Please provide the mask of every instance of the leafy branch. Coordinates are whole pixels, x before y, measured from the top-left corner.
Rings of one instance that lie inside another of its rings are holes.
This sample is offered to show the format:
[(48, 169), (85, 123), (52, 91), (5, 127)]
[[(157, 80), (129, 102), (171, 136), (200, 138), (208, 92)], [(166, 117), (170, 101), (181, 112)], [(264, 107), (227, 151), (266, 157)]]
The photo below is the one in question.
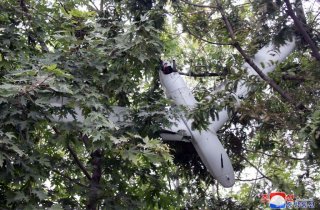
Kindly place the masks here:
[(67, 148), (73, 158), (75, 162), (84, 174), (89, 180), (91, 180), (91, 176), (90, 175), (82, 163), (78, 157), (76, 153), (70, 145), (68, 143)]

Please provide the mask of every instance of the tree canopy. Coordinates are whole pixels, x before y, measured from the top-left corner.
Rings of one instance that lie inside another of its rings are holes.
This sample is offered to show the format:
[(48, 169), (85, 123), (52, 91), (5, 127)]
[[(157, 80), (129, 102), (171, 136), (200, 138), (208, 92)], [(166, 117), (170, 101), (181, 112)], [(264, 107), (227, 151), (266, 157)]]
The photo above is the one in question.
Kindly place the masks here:
[[(295, 0), (242, 0), (133, 0), (1, 0), (0, 8), (0, 209), (181, 209), (188, 208), (227, 209), (264, 209), (258, 195), (274, 191), (283, 191), (301, 198), (313, 198), (319, 206), (320, 129), (320, 57), (318, 48), (320, 41), (320, 5), (319, 1)], [(160, 84), (158, 74), (160, 59), (176, 59), (178, 71), (185, 77), (199, 102), (197, 108), (188, 113), (196, 129), (206, 129), (208, 119), (216, 117), (215, 112), (228, 106), (231, 118), (218, 133), (236, 172), (236, 185), (230, 189), (223, 189), (209, 174), (190, 143), (163, 141), (159, 135), (159, 129), (169, 123), (166, 116), (170, 100), (166, 99)], [(242, 66), (246, 62), (250, 64), (251, 58), (260, 48), (271, 42), (278, 46), (295, 37), (296, 50), (271, 73), (262, 80), (255, 76), (248, 76)], [(252, 90), (248, 98), (242, 100), (238, 109), (232, 94), (240, 80), (245, 80)], [(128, 120), (120, 125), (114, 124), (110, 119), (114, 106), (126, 107)], [(86, 118), (82, 121), (64, 122), (54, 120), (53, 116), (75, 115), (79, 107)], [(54, 100), (63, 98), (66, 102), (61, 106), (52, 106)], [(221, 84), (226, 88), (219, 91)]]

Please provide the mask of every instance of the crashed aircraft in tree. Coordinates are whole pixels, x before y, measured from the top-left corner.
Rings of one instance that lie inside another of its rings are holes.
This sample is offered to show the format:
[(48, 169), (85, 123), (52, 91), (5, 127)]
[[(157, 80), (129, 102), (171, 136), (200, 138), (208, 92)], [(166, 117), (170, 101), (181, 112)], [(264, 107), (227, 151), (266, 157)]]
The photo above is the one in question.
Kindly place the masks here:
[[(229, 115), (226, 108), (218, 112), (218, 117), (209, 121), (209, 125), (207, 130), (196, 130), (191, 127), (193, 119), (187, 119), (184, 113), (180, 113), (178, 119), (174, 118), (168, 112), (169, 121), (173, 122), (171, 126), (161, 128), (161, 130), (171, 132), (160, 132), (160, 136), (165, 140), (186, 141), (191, 141), (202, 161), (212, 176), (224, 187), (233, 187), (235, 180), (234, 171), (230, 160), (227, 154), (217, 136), (217, 132), (229, 119)], [(178, 106), (183, 106), (190, 110), (195, 109), (197, 102), (192, 93), (179, 73), (170, 71), (171, 66), (169, 62), (164, 62), (160, 72), (160, 81), (168, 98), (172, 99), (173, 103)], [(262, 48), (252, 57), (252, 61), (266, 74), (272, 71), (276, 68), (277, 64), (284, 60), (295, 48), (295, 39), (293, 39), (280, 46), (271, 43)], [(76, 106), (74, 115), (68, 114), (64, 116), (53, 115), (53, 120), (61, 122), (70, 122), (74, 121), (83, 122), (85, 118), (80, 108)], [(116, 124), (127, 120), (124, 116), (128, 114), (127, 108), (123, 107), (113, 107), (113, 111), (108, 118)], [(240, 80), (234, 93), (233, 94), (238, 102), (247, 96), (250, 91), (250, 89), (245, 80)], [(60, 107), (68, 102), (65, 98), (58, 98), (51, 101), (51, 106), (56, 107)], [(253, 68), (247, 63), (243, 63), (242, 68), (247, 71), (248, 76), (257, 75)]]

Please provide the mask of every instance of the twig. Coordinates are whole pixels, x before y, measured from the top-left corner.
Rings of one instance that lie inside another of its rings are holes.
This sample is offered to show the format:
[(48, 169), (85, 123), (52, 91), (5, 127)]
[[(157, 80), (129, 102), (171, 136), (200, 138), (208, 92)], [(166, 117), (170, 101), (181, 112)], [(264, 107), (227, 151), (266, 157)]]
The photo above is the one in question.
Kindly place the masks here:
[(93, 0), (89, 0), (93, 5), (96, 10), (99, 11), (100, 11), (96, 5), (95, 4)]
[(27, 94), (32, 91), (33, 91), (37, 88), (43, 85), (44, 82), (49, 79), (51, 75), (46, 76), (41, 82), (38, 83), (37, 81), (36, 83), (31, 85), (30, 89), (27, 89), (27, 88), (21, 93), (23, 94)]
[(264, 177), (257, 177), (259, 178), (247, 179), (234, 179), (237, 181), (254, 181), (266, 178)]
[(185, 24), (185, 28), (189, 34), (195, 37), (195, 38), (208, 43), (210, 44), (219, 45), (234, 45), (231, 43), (225, 43), (213, 42), (205, 39), (197, 35), (192, 32), (191, 31)]
[(77, 155), (76, 156), (76, 152), (72, 149), (70, 145), (68, 143), (67, 148), (68, 150), (74, 159), (75, 162), (79, 167), (86, 177), (90, 180), (91, 180), (91, 176), (90, 175), (82, 163), (79, 159)]
[[(209, 180), (207, 179), (206, 178), (205, 183), (207, 183), (207, 184), (204, 190), (203, 189), (204, 194), (208, 191), (208, 189), (211, 185), (212, 178), (213, 177), (209, 176)], [(202, 195), (204, 196), (199, 196), (195, 201), (194, 199), (193, 203), (196, 203), (201, 199), (203, 198), (207, 195)], [(217, 182), (217, 195), (218, 193), (218, 185), (219, 185)]]
[(66, 14), (70, 15), (69, 11), (67, 10), (65, 6), (62, 2), (58, 1), (58, 3), (63, 9), (66, 13)]
[(311, 26), (312, 25), (316, 22), (317, 17), (320, 15), (320, 12), (318, 12), (315, 16), (311, 22)]
[[(248, 195), (247, 201), (249, 202), (251, 198), (252, 194), (257, 182), (258, 175), (258, 171), (257, 171), (255, 180), (251, 187), (250, 192)], [(261, 166), (262, 156), (260, 156), (258, 166), (259, 168)]]
[(220, 46), (227, 45), (232, 45), (232, 43), (225, 43), (213, 42), (205, 39), (193, 33), (189, 28), (183, 19), (184, 18), (180, 15), (182, 14), (178, 14), (178, 16), (182, 23), (183, 23), (184, 29), (186, 29), (186, 30), (190, 35), (195, 37), (195, 38), (200, 40), (204, 42), (206, 42), (210, 44), (217, 45), (222, 45)]
[(294, 23), (297, 28), (297, 29), (303, 37), (306, 42), (307, 42), (309, 46), (312, 51), (312, 55), (319, 61), (320, 61), (320, 54), (317, 47), (305, 29), (303, 25), (300, 20), (299, 20), (295, 14), (289, 1), (290, 0), (284, 0), (284, 1), (286, 4), (287, 8), (287, 12), (289, 16), (293, 19)]
[(249, 152), (255, 153), (259, 153), (265, 155), (265, 156), (274, 157), (286, 159), (299, 160), (304, 160), (304, 158), (298, 158), (289, 156), (285, 156), (270, 154), (265, 153), (261, 151), (256, 151), (248, 149), (243, 149)]
[(93, 0), (89, 0), (89, 1), (93, 6), (96, 11), (97, 12), (101, 12), (99, 9), (95, 4)]
[(219, 190), (219, 185), (217, 181), (216, 186), (217, 200), (220, 201), (221, 200)]
[(55, 169), (51, 169), (48, 167), (46, 167), (46, 168), (59, 175), (78, 185), (85, 188), (87, 188), (89, 187), (75, 180), (59, 171)]
[(247, 163), (257, 170), (257, 172), (259, 172), (261, 176), (262, 174), (262, 177), (267, 179), (272, 182), (272, 179), (267, 176), (263, 173), (262, 173), (260, 169), (258, 168), (247, 159), (246, 157), (242, 156), (241, 156)]

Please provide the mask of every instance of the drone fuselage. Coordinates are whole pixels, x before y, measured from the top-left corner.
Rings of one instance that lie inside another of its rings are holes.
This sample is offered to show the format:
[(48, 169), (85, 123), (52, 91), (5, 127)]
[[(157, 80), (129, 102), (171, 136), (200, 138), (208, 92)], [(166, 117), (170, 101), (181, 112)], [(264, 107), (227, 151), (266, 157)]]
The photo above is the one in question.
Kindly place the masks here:
[[(202, 161), (208, 170), (211, 174), (222, 186), (227, 187), (233, 187), (235, 180), (234, 175), (234, 171), (230, 160), (217, 136), (216, 132), (212, 130), (193, 130), (191, 126), (193, 120), (187, 119), (181, 112), (180, 117), (191, 137), (191, 141), (195, 148)], [(167, 97), (173, 100), (175, 105), (180, 105), (184, 106), (191, 111), (196, 106), (197, 102), (181, 76), (176, 72), (165, 74), (160, 70), (160, 80), (165, 90)]]

